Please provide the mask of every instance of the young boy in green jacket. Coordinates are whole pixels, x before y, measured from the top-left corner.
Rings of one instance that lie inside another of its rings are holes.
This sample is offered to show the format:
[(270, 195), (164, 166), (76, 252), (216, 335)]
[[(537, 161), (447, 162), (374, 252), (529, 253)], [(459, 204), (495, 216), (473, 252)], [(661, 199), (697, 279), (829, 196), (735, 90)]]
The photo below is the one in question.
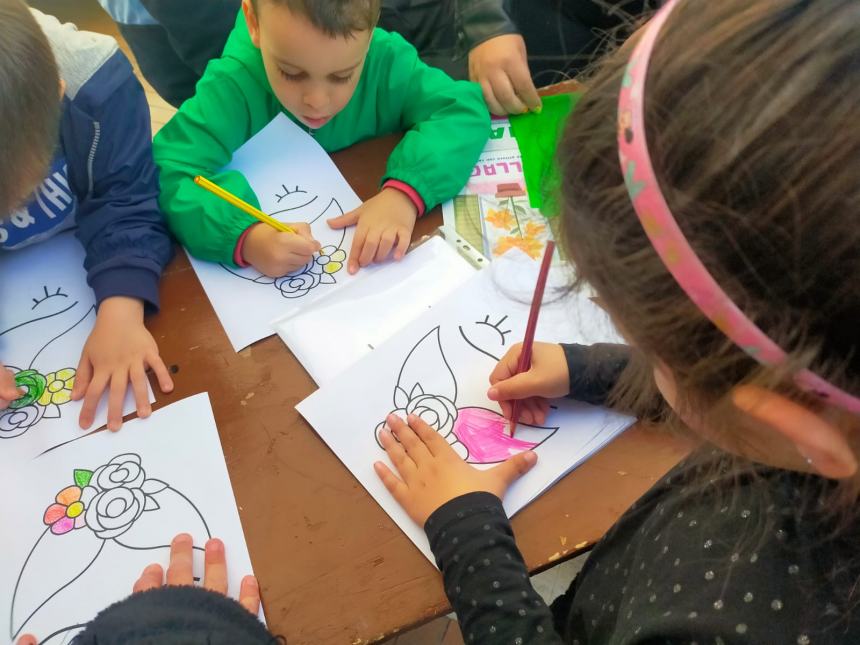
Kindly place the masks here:
[(188, 100), (154, 140), (154, 153), (161, 170), (161, 204), (173, 232), (192, 254), (203, 259), (253, 268), (269, 276), (280, 276), (305, 266), (319, 246), (306, 225), (295, 225), (298, 235), (278, 232), (194, 185), (193, 178), (202, 174), (230, 192), (255, 205), (260, 205), (246, 179), (237, 171), (220, 172), (236, 150), (282, 112), (309, 131), (326, 151), (332, 152), (372, 137), (405, 130), (405, 136), (389, 157), (380, 192), (357, 209), (328, 221), (333, 229), (358, 224), (348, 264), (351, 274), (371, 263), (404, 256), (417, 216), (457, 194), (468, 178), (488, 135), (489, 115), (477, 85), (455, 80), (421, 62), (414, 48), (397, 35), (375, 28), (381, 0), (243, 0), (242, 12), (220, 58), (209, 63), (193, 98)]

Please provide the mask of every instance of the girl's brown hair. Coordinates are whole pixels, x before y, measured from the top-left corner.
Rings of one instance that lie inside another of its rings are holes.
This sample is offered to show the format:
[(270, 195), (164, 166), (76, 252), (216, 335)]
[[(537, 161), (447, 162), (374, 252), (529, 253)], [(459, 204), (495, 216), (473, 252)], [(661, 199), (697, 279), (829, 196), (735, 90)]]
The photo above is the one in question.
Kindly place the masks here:
[[(792, 355), (791, 367), (808, 366), (846, 391), (860, 393), (860, 118), (860, 4), (854, 0), (687, 0), (675, 9), (661, 32), (652, 56), (645, 91), (645, 120), (652, 163), (668, 203), (683, 232), (715, 279), (751, 319)], [(630, 49), (626, 47), (609, 58), (592, 79), (567, 128), (561, 150), (564, 242), (583, 279), (593, 284), (616, 321), (651, 365), (659, 359), (673, 371), (683, 409), (721, 419), (719, 427), (741, 428), (742, 420), (727, 403), (727, 394), (737, 383), (761, 381), (812, 407), (820, 404), (792, 387), (786, 371), (766, 370), (726, 338), (695, 306), (674, 281), (651, 246), (630, 203), (619, 165), (616, 138), (618, 93)], [(640, 409), (652, 401), (654, 387), (634, 365), (619, 384), (618, 397)], [(734, 442), (743, 442), (743, 431), (732, 433)], [(857, 425), (846, 413), (844, 424)]]
[(21, 191), (30, 187), (22, 187), (21, 183), (46, 171), (57, 144), (60, 112), (60, 82), (58, 70), (52, 51), (46, 37), (25, 3), (20, 0), (0, 0), (0, 217), (5, 217), (18, 201), (26, 197)]

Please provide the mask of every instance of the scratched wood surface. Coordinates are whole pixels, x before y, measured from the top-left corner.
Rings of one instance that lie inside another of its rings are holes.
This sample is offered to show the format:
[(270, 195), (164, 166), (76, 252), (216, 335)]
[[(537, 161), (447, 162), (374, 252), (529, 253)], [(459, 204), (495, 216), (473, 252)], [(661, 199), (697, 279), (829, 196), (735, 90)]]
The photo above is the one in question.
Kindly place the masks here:
[[(381, 639), (449, 611), (439, 574), (402, 533), (292, 407), (315, 389), (315, 384), (279, 338), (268, 338), (237, 354), (230, 345), (184, 253), (179, 251), (162, 280), (162, 313), (148, 321), (167, 363), (177, 366), (175, 394), (159, 397), (159, 407), (199, 391), (209, 391), (254, 568), (260, 580), (268, 622), (274, 632), (285, 636), (291, 644), (357, 644)], [(686, 443), (640, 426), (631, 429), (514, 518), (516, 537), (532, 572), (588, 549), (628, 506), (686, 453)], [(373, 195), (396, 136), (363, 143), (333, 156), (338, 166), (363, 200)], [(427, 233), (442, 222), (438, 208), (420, 222), (415, 235)]]

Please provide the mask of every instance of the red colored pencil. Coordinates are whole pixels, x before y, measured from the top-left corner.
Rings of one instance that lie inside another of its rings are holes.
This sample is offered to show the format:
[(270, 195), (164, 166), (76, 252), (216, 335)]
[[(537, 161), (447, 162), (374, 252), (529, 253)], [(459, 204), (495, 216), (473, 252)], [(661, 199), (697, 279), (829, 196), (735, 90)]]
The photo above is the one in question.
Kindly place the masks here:
[[(551, 240), (547, 242), (532, 301), (523, 344), (517, 367), (517, 374), (528, 371), (531, 366), (532, 351), (540, 307), (542, 302), (551, 262), (555, 247), (555, 243)], [(519, 417), (520, 400), (513, 400), (510, 424), (510, 433), (513, 438)]]

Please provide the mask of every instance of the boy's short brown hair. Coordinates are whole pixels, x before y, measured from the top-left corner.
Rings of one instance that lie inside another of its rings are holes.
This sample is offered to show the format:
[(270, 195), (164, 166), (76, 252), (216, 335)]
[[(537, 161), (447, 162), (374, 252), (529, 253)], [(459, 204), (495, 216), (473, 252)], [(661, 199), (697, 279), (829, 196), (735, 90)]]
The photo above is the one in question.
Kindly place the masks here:
[(324, 33), (330, 36), (349, 36), (356, 32), (373, 29), (379, 20), (381, 0), (251, 0), (256, 11), (262, 2), (267, 2), (286, 7), (307, 17), (312, 24)]
[(60, 87), (59, 71), (48, 40), (25, 3), (20, 0), (0, 0), (0, 217), (5, 217), (30, 187), (20, 185), (46, 169), (56, 148), (61, 104), (59, 95)]

